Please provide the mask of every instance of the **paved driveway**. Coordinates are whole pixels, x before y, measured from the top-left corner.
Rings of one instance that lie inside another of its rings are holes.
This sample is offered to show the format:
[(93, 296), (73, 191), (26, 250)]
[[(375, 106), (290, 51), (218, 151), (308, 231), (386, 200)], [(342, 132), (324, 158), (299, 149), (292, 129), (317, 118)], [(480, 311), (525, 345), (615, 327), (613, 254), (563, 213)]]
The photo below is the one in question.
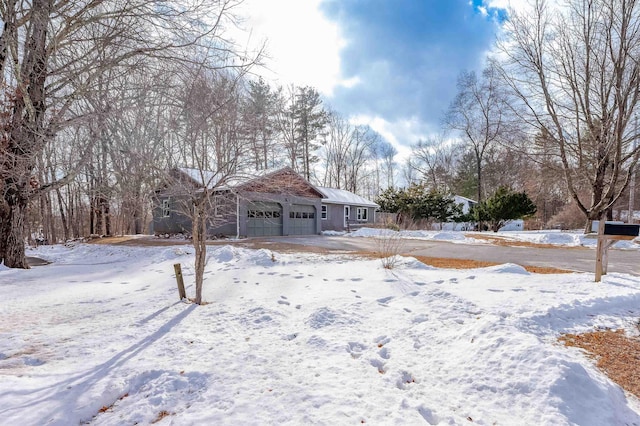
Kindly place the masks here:
[[(525, 265), (551, 267), (586, 272), (594, 272), (595, 266), (595, 249), (582, 247), (512, 247), (493, 245), (477, 245), (428, 240), (406, 239), (402, 241), (401, 253), (409, 255), (475, 260), (499, 263), (513, 263)], [(379, 245), (375, 238), (334, 236), (304, 236), (302, 237), (276, 237), (264, 240), (266, 247), (269, 243), (276, 244), (289, 244), (310, 247), (319, 247), (329, 250), (360, 251), (378, 251)], [(609, 249), (609, 272), (620, 272), (640, 275), (640, 252), (633, 250), (625, 250)]]

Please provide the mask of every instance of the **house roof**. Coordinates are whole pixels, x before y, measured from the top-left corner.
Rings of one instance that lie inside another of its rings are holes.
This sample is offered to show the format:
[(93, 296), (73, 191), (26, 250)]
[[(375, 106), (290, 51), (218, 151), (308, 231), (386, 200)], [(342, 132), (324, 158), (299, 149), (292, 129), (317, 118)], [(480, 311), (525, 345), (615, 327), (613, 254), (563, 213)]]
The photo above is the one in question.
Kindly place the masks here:
[(477, 204), (477, 201), (470, 199), (469, 198), (458, 195), (454, 195), (454, 199), (464, 202), (465, 201), (471, 204)]
[[(252, 182), (271, 177), (283, 172), (291, 172), (298, 176), (306, 182), (306, 181), (291, 168), (287, 166), (282, 168), (272, 169), (268, 169), (241, 174), (227, 176), (209, 171), (182, 167), (177, 170), (189, 178), (199, 187), (222, 190), (236, 188), (243, 186)], [(311, 189), (323, 196), (322, 201), (326, 203), (348, 205), (371, 207), (378, 208), (379, 205), (365, 198), (346, 190), (324, 187), (317, 187), (307, 183)]]
[(257, 179), (262, 178), (290, 169), (290, 167), (267, 169), (243, 173), (239, 173), (232, 175), (226, 175), (206, 170), (203, 170), (181, 167), (176, 170), (178, 170), (190, 178), (196, 185), (210, 189), (228, 189), (235, 188), (242, 185)]
[(315, 187), (326, 196), (322, 201), (326, 203), (336, 204), (353, 205), (379, 208), (379, 205), (365, 198), (346, 190), (324, 187)]

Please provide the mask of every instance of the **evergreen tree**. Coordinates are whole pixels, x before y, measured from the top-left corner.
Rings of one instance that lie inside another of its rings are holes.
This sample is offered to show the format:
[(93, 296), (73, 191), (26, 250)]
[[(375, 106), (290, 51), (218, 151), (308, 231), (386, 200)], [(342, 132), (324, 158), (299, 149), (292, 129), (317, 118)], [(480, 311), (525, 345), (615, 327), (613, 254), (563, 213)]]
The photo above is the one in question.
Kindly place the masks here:
[(318, 161), (318, 157), (313, 154), (319, 147), (317, 140), (328, 121), (328, 113), (322, 108), (322, 101), (319, 94), (315, 88), (308, 86), (297, 88), (293, 114), (295, 125), (295, 139), (301, 151), (299, 154), (302, 162), (302, 171), (304, 176), (307, 180), (311, 180), (311, 164)]
[(489, 222), (492, 230), (496, 232), (509, 220), (523, 219), (534, 214), (537, 210), (534, 202), (529, 198), (525, 192), (516, 192), (506, 186), (502, 186), (488, 199), (478, 204), (474, 210), (474, 215), (476, 220)]

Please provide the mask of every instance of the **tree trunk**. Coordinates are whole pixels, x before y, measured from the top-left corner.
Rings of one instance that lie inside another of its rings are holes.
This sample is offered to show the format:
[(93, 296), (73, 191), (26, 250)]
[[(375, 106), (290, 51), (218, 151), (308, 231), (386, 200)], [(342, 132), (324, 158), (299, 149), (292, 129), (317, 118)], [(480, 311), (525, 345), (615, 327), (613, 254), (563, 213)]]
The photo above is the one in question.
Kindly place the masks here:
[(69, 240), (69, 228), (67, 220), (64, 209), (64, 204), (60, 189), (58, 188), (56, 189), (57, 201), (58, 199), (59, 212), (61, 217), (64, 239), (65, 242)]
[(11, 268), (17, 268), (30, 269), (26, 261), (25, 250), (25, 220), (28, 201), (27, 197), (14, 190), (12, 195), (11, 193), (4, 197), (7, 202), (7, 209), (4, 213), (2, 220), (0, 232), (0, 239), (3, 245), (0, 250), (0, 255), (4, 260), (4, 265)]
[(199, 305), (202, 304), (202, 293), (204, 272), (206, 261), (206, 228), (205, 224), (206, 220), (206, 215), (204, 211), (205, 206), (195, 206), (195, 213), (193, 218), (192, 235), (195, 252), (195, 280), (196, 294), (194, 302)]

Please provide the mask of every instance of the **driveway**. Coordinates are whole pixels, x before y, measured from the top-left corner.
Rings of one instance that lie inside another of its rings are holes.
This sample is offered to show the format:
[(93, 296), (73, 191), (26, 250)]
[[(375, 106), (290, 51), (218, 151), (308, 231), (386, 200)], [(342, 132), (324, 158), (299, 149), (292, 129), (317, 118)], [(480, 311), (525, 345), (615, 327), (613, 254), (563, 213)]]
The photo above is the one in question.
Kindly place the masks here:
[[(428, 240), (403, 239), (400, 253), (407, 255), (474, 260), (497, 263), (513, 263), (525, 266), (534, 266), (551, 267), (582, 272), (595, 272), (595, 249), (583, 247), (565, 247), (561, 246), (553, 247), (544, 246), (516, 247), (487, 244), (479, 245)], [(329, 251), (370, 252), (379, 251), (379, 242), (374, 238), (334, 236), (304, 236), (300, 237), (276, 237), (269, 239), (256, 240), (255, 245), (267, 247), (274, 244), (288, 244), (307, 249), (322, 248)], [(640, 275), (640, 252), (632, 250), (609, 249), (609, 272), (619, 272)]]

